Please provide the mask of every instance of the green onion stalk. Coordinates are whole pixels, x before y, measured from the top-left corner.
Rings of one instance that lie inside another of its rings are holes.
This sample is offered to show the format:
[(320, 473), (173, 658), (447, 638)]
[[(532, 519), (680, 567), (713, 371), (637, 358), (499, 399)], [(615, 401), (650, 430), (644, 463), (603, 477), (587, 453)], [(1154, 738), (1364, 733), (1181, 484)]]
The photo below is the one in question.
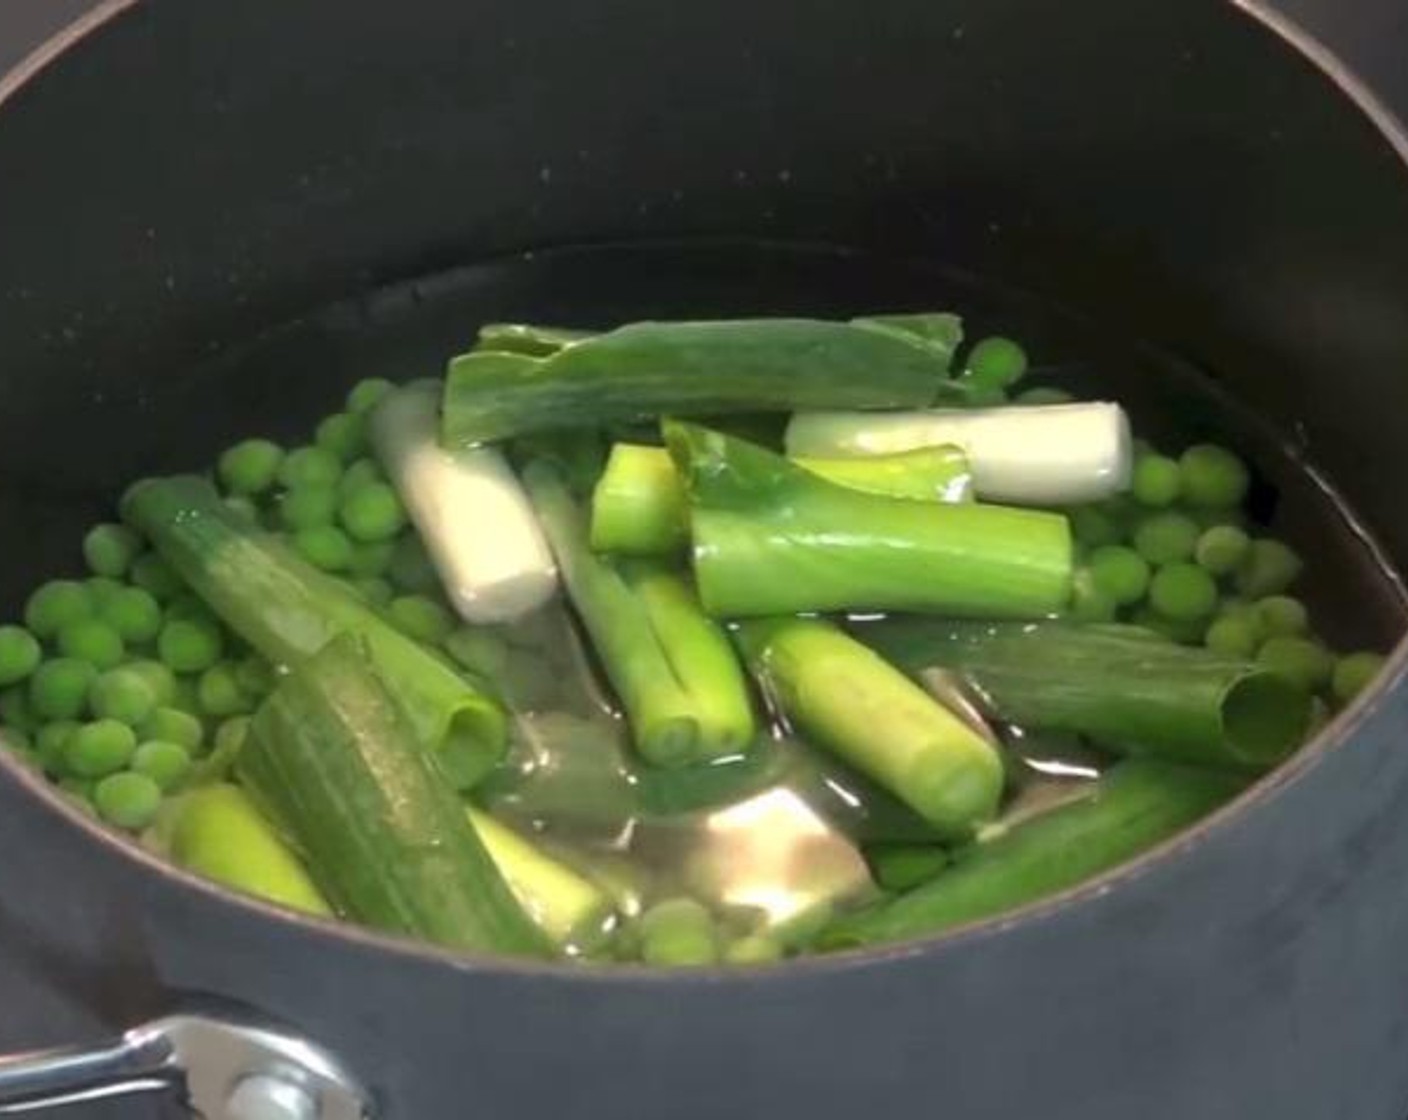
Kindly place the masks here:
[(1245, 783), (1227, 772), (1197, 769), (1146, 759), (1121, 761), (1090, 788), (1086, 796), (955, 851), (950, 868), (939, 870), (931, 880), (908, 893), (839, 918), (821, 932), (816, 945), (824, 949), (854, 948), (937, 933), (1048, 897), (1122, 863), (1189, 826), (1237, 794)]
[(341, 634), (353, 634), (365, 642), (381, 673), (410, 711), (423, 743), (432, 748), (458, 788), (471, 788), (502, 759), (507, 739), (507, 719), (499, 702), (437, 655), (391, 625), (347, 587), (303, 561), (276, 539), (226, 507), (210, 482), (193, 475), (139, 482), (123, 499), (124, 519), (148, 537), (158, 552), (215, 613), (274, 665), (292, 670)]
[[(685, 486), (666, 449), (636, 444), (616, 443), (613, 448), (592, 497), (591, 544), (598, 551), (643, 555), (675, 553), (687, 547), (689, 540), (689, 507)], [(797, 465), (821, 477), (861, 492), (926, 501), (966, 501), (972, 497), (966, 457), (958, 447), (938, 446), (889, 455), (842, 459), (796, 458)]]
[(557, 467), (540, 458), (527, 466), (523, 478), (555, 555), (564, 584), (628, 716), (638, 753), (654, 766), (681, 767), (745, 751), (753, 741), (756, 723), (742, 670), (724, 631), (704, 614), (687, 583), (679, 575), (648, 561), (612, 563), (590, 551), (585, 517)]
[(913, 610), (979, 617), (1038, 618), (1058, 613), (1070, 599), (1074, 551), (1068, 521), (1061, 514), (978, 504), (939, 504), (870, 495), (824, 480), (771, 451), (688, 423), (671, 420), (664, 425), (667, 443), (689, 493), (693, 564), (701, 600), (708, 613), (722, 617), (746, 617), (843, 610)]
[(496, 324), (481, 347), (451, 360), (446, 379), (442, 434), (444, 446), (452, 449), (513, 437), (527, 432), (622, 423), (662, 415), (691, 415), (826, 408), (876, 409), (926, 406), (942, 395), (962, 398), (968, 390), (948, 378), (953, 351), (962, 334), (959, 319), (943, 313), (835, 321), (784, 318), (688, 322), (640, 322), (585, 337), (544, 328)]
[(1174, 644), (1133, 628), (1060, 622), (1022, 625), (923, 619), (897, 619), (866, 625), (858, 635), (888, 658), (921, 679), (930, 670), (955, 671), (965, 678), (996, 717), (1020, 727), (1078, 733), (1114, 751), (1155, 755), (1170, 761), (1258, 770), (1270, 768), (1301, 744), (1310, 726), (1311, 700), (1308, 692), (1266, 666)]

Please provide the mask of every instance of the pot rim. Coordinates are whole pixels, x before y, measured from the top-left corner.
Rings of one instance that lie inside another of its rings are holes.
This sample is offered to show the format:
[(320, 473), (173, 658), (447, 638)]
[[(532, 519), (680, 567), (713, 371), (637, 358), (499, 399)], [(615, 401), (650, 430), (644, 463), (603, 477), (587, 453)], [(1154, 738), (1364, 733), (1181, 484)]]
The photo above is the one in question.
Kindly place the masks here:
[[(925, 938), (795, 959), (782, 965), (720, 966), (681, 970), (628, 963), (585, 965), (568, 961), (539, 961), (446, 949), (346, 923), (296, 912), (224, 887), (158, 857), (134, 839), (115, 832), (72, 805), (49, 780), (0, 750), (0, 766), (51, 813), (77, 827), (90, 842), (162, 880), (173, 881), (217, 905), (256, 913), (306, 934), (465, 973), (485, 973), (578, 984), (631, 986), (664, 984), (712, 987), (828, 977), (967, 948), (998, 937), (1015, 928), (1048, 920), (1145, 876), (1223, 834), (1226, 828), (1308, 775), (1380, 713), (1391, 690), (1408, 680), (1408, 638), (1406, 634), (1393, 648), (1375, 686), (1342, 710), (1299, 752), (1198, 823), (1115, 868), (1050, 897)], [(1292, 18), (1269, 7), (1271, 0), (1221, 0), (1225, 5), (1291, 49), (1348, 99), (1390, 146), (1408, 173), (1408, 131), (1392, 110), (1332, 51)], [(16, 95), (79, 44), (137, 6), (142, 0), (105, 0), (55, 33), (0, 78), (0, 113)]]

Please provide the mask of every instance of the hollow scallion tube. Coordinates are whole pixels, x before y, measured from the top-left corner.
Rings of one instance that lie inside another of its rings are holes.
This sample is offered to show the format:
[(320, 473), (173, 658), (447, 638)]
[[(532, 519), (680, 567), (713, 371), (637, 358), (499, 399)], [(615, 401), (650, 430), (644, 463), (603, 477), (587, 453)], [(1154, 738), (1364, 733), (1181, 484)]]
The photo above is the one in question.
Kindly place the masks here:
[(236, 632), (275, 665), (294, 669), (340, 634), (355, 634), (366, 642), (381, 673), (412, 714), (424, 745), (431, 747), (458, 788), (470, 788), (502, 759), (507, 739), (507, 720), (499, 703), (452, 668), (448, 662), (387, 622), (343, 583), (311, 567), (276, 539), (226, 509), (211, 484), (193, 475), (143, 481), (129, 491), (123, 503), (124, 517), (144, 534), (195, 593)]
[[(622, 442), (614, 446), (592, 496), (591, 543), (595, 550), (625, 554), (648, 555), (674, 553), (684, 548), (689, 542), (689, 516), (687, 490), (666, 449)], [(971, 499), (971, 486), (965, 455), (956, 447), (940, 446), (887, 455), (844, 459), (797, 459), (797, 465), (821, 477), (858, 491), (914, 500), (958, 502)]]
[(1261, 665), (1102, 626), (1053, 623), (1030, 625), (906, 619), (876, 623), (865, 628), (865, 641), (920, 679), (931, 668), (957, 672), (969, 682), (998, 718), (1024, 728), (1077, 732), (1115, 751), (1156, 755), (1167, 760), (1259, 770), (1269, 768), (1301, 744), (1310, 722), (1310, 696), (1290, 680)]
[(1003, 787), (1003, 763), (994, 745), (871, 650), (829, 623), (804, 619), (772, 619), (741, 623), (736, 634), (752, 671), (781, 714), (811, 741), (834, 753), (907, 804), (946, 837), (964, 837), (996, 814)]
[(747, 750), (754, 737), (755, 723), (744, 676), (725, 633), (704, 615), (685, 581), (667, 570), (646, 561), (613, 563), (591, 552), (585, 519), (557, 468), (543, 459), (530, 463), (523, 477), (557, 560), (562, 579), (629, 718), (635, 746), (644, 759), (659, 766), (683, 766)]
[(238, 775), (255, 800), (303, 854), (310, 873), (327, 897), (355, 921), (448, 946), (538, 956), (551, 955), (548, 941), (519, 904), (444, 775), (424, 750), (407, 708), (393, 692), (365, 640), (345, 634), (289, 673), (256, 713), (237, 763)]
[(663, 425), (672, 456), (686, 481), (690, 502), (693, 565), (703, 607), (717, 617), (750, 617), (833, 610), (917, 610), (978, 617), (1039, 618), (1060, 612), (1070, 599), (1074, 550), (1067, 518), (1055, 513), (976, 504), (937, 504), (864, 494), (819, 478), (772, 451), (690, 424), (672, 421)]
[(1001, 913), (1059, 892), (1118, 865), (1200, 819), (1239, 792), (1243, 783), (1230, 774), (1141, 759), (1118, 763), (1082, 797), (955, 852), (952, 866), (911, 892), (838, 919), (822, 932), (817, 943), (823, 949), (853, 948), (930, 934)]

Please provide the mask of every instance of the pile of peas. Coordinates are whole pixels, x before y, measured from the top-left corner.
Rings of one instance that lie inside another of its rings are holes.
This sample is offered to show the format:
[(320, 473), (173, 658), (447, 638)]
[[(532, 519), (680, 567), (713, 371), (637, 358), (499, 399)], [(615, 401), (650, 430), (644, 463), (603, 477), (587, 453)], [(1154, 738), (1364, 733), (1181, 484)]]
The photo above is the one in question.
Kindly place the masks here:
[(1376, 674), (1384, 658), (1367, 650), (1336, 656), (1315, 633), (1307, 606), (1290, 593), (1303, 569), (1302, 559), (1285, 541), (1253, 531), (1244, 508), (1251, 482), (1248, 468), (1236, 454), (1216, 444), (1202, 443), (1187, 448), (1176, 458), (1141, 444), (1134, 463), (1131, 492), (1112, 500), (1068, 510), (1082, 560), (1077, 576), (1072, 612), (1079, 620), (1097, 622), (1125, 621), (1156, 629), (1175, 640), (1239, 659), (1255, 659), (1314, 693), (1328, 706), (1341, 706), (1353, 698)]
[[(0, 743), (55, 782), (81, 806), (117, 828), (137, 833), (151, 824), (168, 794), (226, 775), (256, 709), (276, 682), (272, 667), (227, 630), (136, 533), (121, 524), (104, 523), (85, 534), (82, 550), (88, 576), (51, 580), (32, 593), (24, 606), (22, 624), (0, 625)], [(313, 443), (288, 450), (267, 439), (245, 439), (221, 454), (213, 474), (229, 506), (282, 538), (306, 561), (341, 580), (408, 634), (494, 682), (526, 710), (549, 704), (554, 673), (546, 670), (533, 632), (508, 635), (460, 626), (441, 593), (435, 571), (393, 488), (369, 453), (365, 417), (391, 384), (374, 378), (352, 388), (344, 409), (320, 422)]]

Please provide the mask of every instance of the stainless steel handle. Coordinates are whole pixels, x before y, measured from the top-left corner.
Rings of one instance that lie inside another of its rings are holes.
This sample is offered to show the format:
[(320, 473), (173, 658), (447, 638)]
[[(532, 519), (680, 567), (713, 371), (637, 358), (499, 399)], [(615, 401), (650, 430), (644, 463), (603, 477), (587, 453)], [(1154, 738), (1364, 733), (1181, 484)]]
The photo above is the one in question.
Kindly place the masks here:
[(131, 1029), (118, 1038), (92, 1046), (41, 1051), (0, 1058), (0, 1115), (24, 1113), (76, 1102), (132, 1093), (165, 1092), (177, 1094), (200, 1120), (377, 1120), (370, 1095), (330, 1053), (290, 1032), (254, 1016), (223, 1008), (172, 1015)]

